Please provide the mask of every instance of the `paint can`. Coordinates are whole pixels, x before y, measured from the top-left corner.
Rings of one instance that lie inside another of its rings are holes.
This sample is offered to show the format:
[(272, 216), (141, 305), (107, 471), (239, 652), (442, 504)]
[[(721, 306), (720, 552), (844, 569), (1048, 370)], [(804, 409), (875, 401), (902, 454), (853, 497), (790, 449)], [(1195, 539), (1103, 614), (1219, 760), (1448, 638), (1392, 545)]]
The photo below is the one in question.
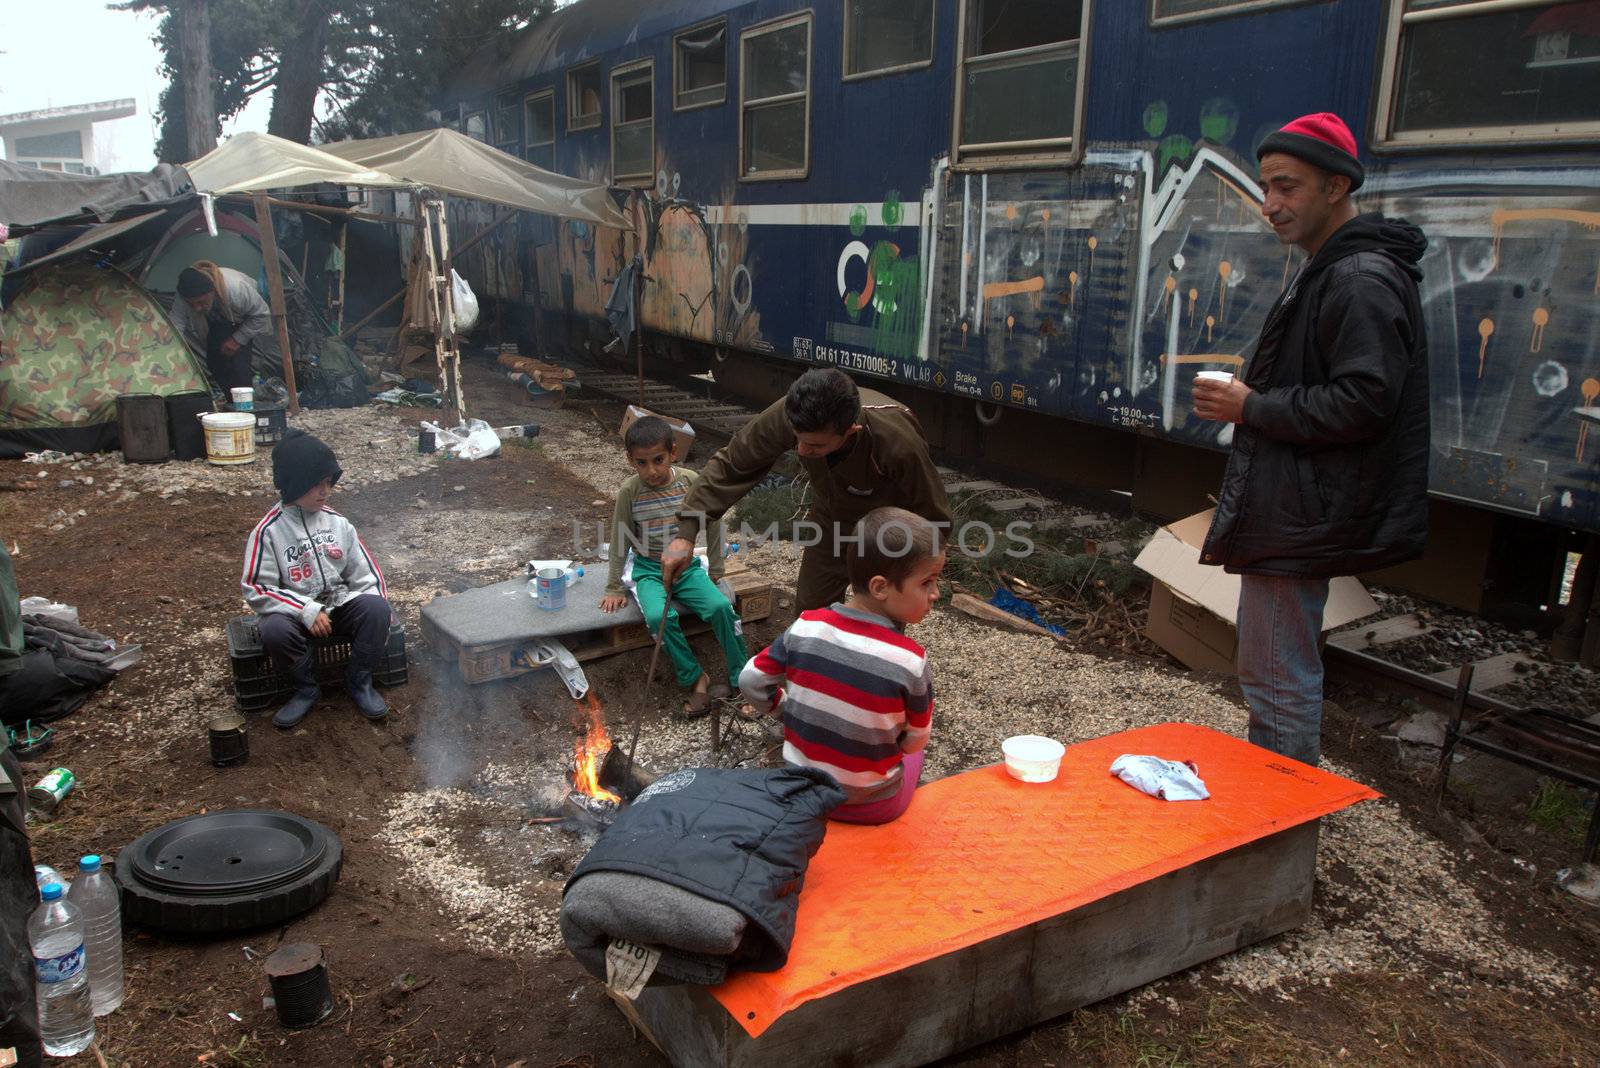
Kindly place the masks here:
[(255, 436), (256, 420), (253, 413), (246, 412), (202, 413), (200, 420), (204, 430), (208, 463), (219, 465), (232, 465), (255, 462)]
[(328, 974), (320, 946), (308, 943), (293, 943), (284, 945), (268, 956), (263, 966), (272, 990), (275, 1008), (280, 1024), (288, 1029), (304, 1029), (319, 1023), (331, 1013), (333, 1004)]
[(420, 428), (418, 434), (418, 453), (427, 454), (435, 452), (437, 448), (435, 431), (424, 428)]
[(565, 607), (566, 600), (567, 576), (564, 568), (540, 568), (535, 575), (535, 599), (538, 606), (545, 611), (559, 611)]
[(237, 412), (248, 412), (253, 410), (254, 391), (252, 387), (235, 387), (230, 390), (233, 409)]
[(29, 808), (34, 813), (44, 816), (52, 816), (61, 803), (74, 787), (77, 779), (72, 771), (64, 767), (59, 767), (52, 770), (28, 791)]
[(212, 763), (219, 767), (239, 765), (247, 761), (249, 752), (246, 719), (242, 713), (231, 711), (212, 716), (208, 728), (209, 743)]

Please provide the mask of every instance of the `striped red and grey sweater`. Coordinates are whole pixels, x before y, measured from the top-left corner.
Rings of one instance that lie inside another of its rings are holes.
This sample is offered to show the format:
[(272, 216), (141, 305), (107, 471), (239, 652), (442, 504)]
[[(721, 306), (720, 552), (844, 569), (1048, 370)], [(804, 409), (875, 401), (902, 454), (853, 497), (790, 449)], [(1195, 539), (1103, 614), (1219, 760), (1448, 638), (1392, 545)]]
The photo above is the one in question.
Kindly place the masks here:
[(791, 764), (818, 768), (831, 774), (846, 792), (849, 804), (863, 804), (892, 796), (900, 789), (902, 755), (922, 749), (928, 740), (933, 704), (931, 672), (925, 651), (887, 618), (837, 603), (830, 608), (805, 611), (786, 632), (748, 662), (738, 680), (745, 697), (759, 709), (770, 709), (779, 698), (785, 733), (784, 758)]

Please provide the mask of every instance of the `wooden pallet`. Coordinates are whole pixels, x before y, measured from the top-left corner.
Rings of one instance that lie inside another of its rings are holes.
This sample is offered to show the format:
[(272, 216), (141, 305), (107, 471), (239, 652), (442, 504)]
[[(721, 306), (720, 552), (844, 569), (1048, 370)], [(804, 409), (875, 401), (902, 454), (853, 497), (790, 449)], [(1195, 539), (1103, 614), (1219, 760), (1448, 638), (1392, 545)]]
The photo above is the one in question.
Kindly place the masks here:
[[(530, 641), (522, 638), (489, 644), (461, 645), (438, 630), (425, 614), (420, 620), (423, 640), (440, 656), (455, 663), (464, 681), (475, 684), (522, 675), (540, 669), (519, 660), (519, 653)], [(642, 621), (562, 634), (558, 639), (581, 663), (632, 650), (651, 647), (654, 639)], [(742, 622), (749, 623), (769, 618), (775, 605), (773, 585), (753, 572), (740, 570), (726, 574), (725, 579), (734, 591), (734, 606)], [(680, 613), (680, 624), (685, 634), (690, 637), (709, 632), (710, 625), (688, 613)]]

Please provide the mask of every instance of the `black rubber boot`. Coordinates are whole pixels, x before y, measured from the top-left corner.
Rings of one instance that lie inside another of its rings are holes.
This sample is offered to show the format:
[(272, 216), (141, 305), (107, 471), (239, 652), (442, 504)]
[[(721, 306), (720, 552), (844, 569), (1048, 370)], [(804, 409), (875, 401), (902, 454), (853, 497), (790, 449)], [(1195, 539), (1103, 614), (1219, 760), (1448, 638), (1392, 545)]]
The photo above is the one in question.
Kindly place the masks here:
[(388, 711), (387, 705), (374, 688), (372, 682), (373, 673), (371, 666), (359, 663), (353, 659), (346, 673), (347, 691), (361, 714), (369, 720), (380, 720), (386, 716)]
[(311, 710), (320, 695), (320, 689), (315, 676), (315, 655), (309, 648), (304, 657), (290, 669), (289, 676), (295, 686), (295, 692), (288, 702), (277, 711), (272, 718), (273, 725), (281, 729), (289, 729), (300, 723)]

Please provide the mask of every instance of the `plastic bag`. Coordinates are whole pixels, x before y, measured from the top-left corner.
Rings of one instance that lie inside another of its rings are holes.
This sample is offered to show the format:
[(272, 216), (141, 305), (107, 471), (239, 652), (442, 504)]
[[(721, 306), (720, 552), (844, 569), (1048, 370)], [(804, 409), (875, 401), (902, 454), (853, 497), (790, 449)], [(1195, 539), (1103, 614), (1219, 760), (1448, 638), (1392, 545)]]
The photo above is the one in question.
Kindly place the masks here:
[(481, 419), (472, 419), (461, 427), (447, 429), (425, 420), (420, 426), (435, 433), (437, 447), (454, 459), (474, 460), (496, 454), (500, 448), (500, 439), (493, 428)]
[(1206, 784), (1198, 777), (1198, 768), (1191, 762), (1177, 762), (1146, 755), (1124, 755), (1118, 757), (1110, 767), (1110, 772), (1129, 785), (1147, 794), (1169, 801), (1202, 800), (1210, 797)]
[(459, 334), (468, 332), (476, 325), (479, 315), (479, 305), (475, 295), (466, 281), (453, 268), (451, 272), (452, 286), (452, 302), (454, 313), (452, 333)]
[(58, 602), (53, 602), (44, 597), (32, 596), (20, 600), (20, 615), (31, 617), (46, 626), (54, 624), (80, 625), (79, 610), (74, 606)]

